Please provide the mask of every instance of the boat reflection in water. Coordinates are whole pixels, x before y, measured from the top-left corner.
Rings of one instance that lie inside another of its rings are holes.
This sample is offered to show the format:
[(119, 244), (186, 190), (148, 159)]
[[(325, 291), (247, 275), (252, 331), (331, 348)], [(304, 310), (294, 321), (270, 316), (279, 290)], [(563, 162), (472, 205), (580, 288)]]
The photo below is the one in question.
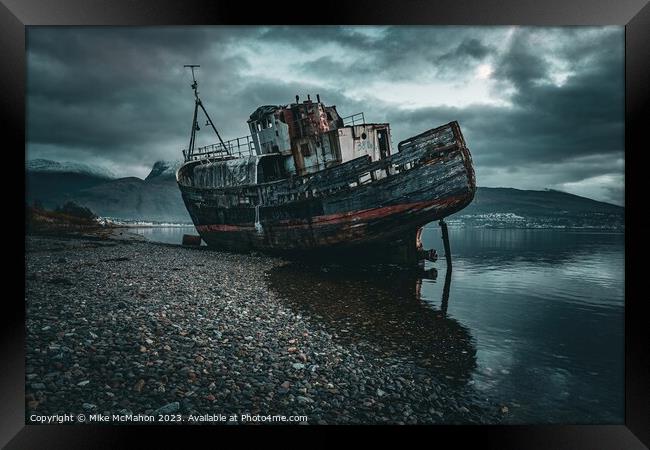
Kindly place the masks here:
[(294, 310), (322, 324), (339, 343), (351, 343), (385, 356), (400, 358), (445, 377), (448, 382), (467, 382), (476, 366), (476, 350), (469, 330), (457, 321), (446, 316), (451, 278), (451, 271), (447, 271), (444, 280), (441, 308), (436, 310), (429, 303), (422, 301), (420, 292), (423, 278), (437, 282), (438, 274), (436, 269), (416, 272), (399, 270), (389, 271), (353, 271), (349, 267), (327, 266), (316, 267), (303, 264), (292, 263), (270, 270), (269, 277), (271, 289), (289, 304)]

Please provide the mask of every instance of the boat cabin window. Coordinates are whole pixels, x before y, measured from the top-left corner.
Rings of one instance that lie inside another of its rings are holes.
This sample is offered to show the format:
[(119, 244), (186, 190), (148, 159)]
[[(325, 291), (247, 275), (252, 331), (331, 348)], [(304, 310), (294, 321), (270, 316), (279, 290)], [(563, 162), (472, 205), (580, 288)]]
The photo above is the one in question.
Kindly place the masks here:
[(377, 138), (380, 154), (380, 158), (385, 158), (390, 156), (390, 149), (388, 137), (386, 129), (379, 129), (377, 132)]
[(258, 182), (269, 182), (281, 179), (286, 178), (287, 174), (281, 156), (270, 155), (260, 158), (257, 168), (258, 176)]
[(258, 132), (264, 130), (262, 129), (272, 128), (273, 126), (273, 121), (272, 117), (267, 117), (265, 118), (264, 118), (259, 121), (253, 122), (252, 126), (252, 130), (253, 132), (257, 131)]

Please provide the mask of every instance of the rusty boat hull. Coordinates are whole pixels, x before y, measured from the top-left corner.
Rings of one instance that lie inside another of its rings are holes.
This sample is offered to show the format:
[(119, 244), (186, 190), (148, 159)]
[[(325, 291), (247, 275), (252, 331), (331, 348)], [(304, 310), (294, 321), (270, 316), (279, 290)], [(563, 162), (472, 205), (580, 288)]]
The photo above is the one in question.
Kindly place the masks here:
[(332, 258), (338, 261), (363, 261), (409, 264), (418, 263), (419, 235), (424, 224), (442, 219), (462, 209), (472, 201), (476, 190), (475, 176), (471, 157), (457, 123), (453, 122), (399, 143), (399, 152), (374, 162), (368, 157), (361, 157), (309, 175), (292, 177), (274, 182), (214, 189), (192, 186), (189, 180), (195, 161), (183, 165), (176, 174), (182, 197), (198, 232), (208, 246), (239, 252), (258, 251), (300, 257)]

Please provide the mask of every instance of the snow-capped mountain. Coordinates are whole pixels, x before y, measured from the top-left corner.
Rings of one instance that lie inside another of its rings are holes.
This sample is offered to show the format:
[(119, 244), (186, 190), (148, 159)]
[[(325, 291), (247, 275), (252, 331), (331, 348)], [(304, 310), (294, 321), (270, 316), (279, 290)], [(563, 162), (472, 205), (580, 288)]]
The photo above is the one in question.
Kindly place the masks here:
[(171, 177), (175, 179), (176, 172), (180, 167), (183, 164), (181, 160), (175, 161), (170, 161), (160, 160), (155, 162), (149, 174), (145, 179), (146, 182), (155, 178), (166, 178)]
[(118, 177), (115, 174), (107, 168), (99, 166), (67, 161), (62, 162), (44, 159), (35, 159), (26, 161), (26, 171), (29, 172), (54, 173), (71, 173), (107, 179), (114, 179)]

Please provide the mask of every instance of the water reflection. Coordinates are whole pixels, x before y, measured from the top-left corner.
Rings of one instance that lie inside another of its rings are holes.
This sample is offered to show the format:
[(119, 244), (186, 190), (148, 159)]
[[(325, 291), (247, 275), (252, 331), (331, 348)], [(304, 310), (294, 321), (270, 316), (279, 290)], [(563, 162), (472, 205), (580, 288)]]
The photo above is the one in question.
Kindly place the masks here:
[(197, 232), (194, 226), (189, 225), (187, 226), (162, 226), (140, 227), (129, 227), (128, 231), (138, 234), (153, 242), (159, 242), (163, 243), (181, 245), (183, 234), (197, 235)]
[[(354, 272), (334, 267), (307, 267), (291, 264), (270, 272), (270, 287), (294, 309), (322, 323), (341, 342), (349, 342), (424, 368), (434, 377), (440, 374), (470, 385), (483, 396), (509, 408), (504, 420), (515, 423), (622, 423), (624, 406), (623, 362), (624, 286), (624, 234), (528, 230), (449, 229), (454, 259), (454, 272), (446, 273), (444, 260), (435, 264), (441, 271), (430, 270), (427, 275), (401, 272)], [(424, 248), (442, 248), (440, 233), (437, 226), (423, 232)]]
[[(449, 232), (454, 262), (462, 259), (476, 268), (492, 269), (529, 264), (537, 267), (580, 260), (585, 256), (591, 255), (595, 252), (618, 255), (623, 244), (624, 235), (619, 233), (533, 229), (492, 229), (470, 228), (450, 228)], [(436, 225), (427, 225), (422, 232), (422, 241), (425, 248), (442, 248), (440, 233)]]
[(411, 359), (419, 366), (459, 382), (467, 381), (476, 366), (476, 350), (469, 330), (456, 320), (447, 317), (446, 313), (449, 301), (451, 270), (440, 281), (444, 283), (440, 310), (421, 300), (422, 279), (430, 283), (437, 283), (439, 277), (436, 269), (418, 272), (390, 270), (378, 272), (353, 271), (348, 268), (329, 266), (316, 267), (297, 263), (290, 264), (271, 270), (269, 277), (271, 289), (288, 302), (292, 308), (324, 324), (339, 342), (354, 343), (385, 355)]
[[(477, 350), (477, 366), (472, 378), (475, 388), (509, 407), (508, 420), (514, 423), (620, 423), (623, 415), (624, 234), (543, 230), (512, 230), (450, 229), (452, 247), (454, 254), (454, 272), (447, 314), (470, 328)], [(436, 306), (440, 302), (441, 286), (424, 280), (421, 299)], [(439, 230), (431, 229), (423, 235), (424, 246), (440, 243)]]

